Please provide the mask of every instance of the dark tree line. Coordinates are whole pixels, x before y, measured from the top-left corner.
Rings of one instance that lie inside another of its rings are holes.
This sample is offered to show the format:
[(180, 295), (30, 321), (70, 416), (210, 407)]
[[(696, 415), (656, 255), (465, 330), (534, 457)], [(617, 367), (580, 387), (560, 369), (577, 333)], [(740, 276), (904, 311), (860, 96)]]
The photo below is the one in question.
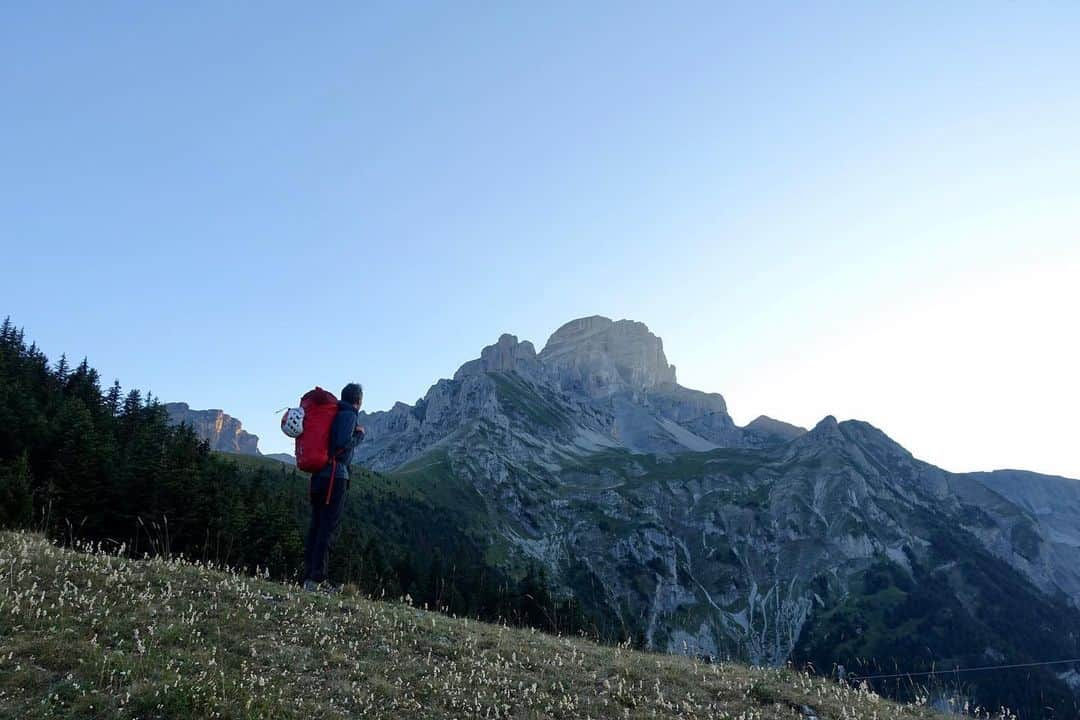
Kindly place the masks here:
[[(279, 580), (298, 581), (303, 566), (303, 536), (307, 515), (306, 476), (275, 463), (239, 463), (210, 449), (188, 426), (169, 426), (165, 411), (155, 398), (133, 389), (125, 392), (117, 381), (103, 390), (99, 374), (85, 359), (73, 368), (65, 356), (53, 363), (7, 319), (0, 328), (0, 528), (31, 528), (64, 542), (93, 541), (138, 557), (145, 554), (179, 556), (218, 563), (249, 572), (258, 569)], [(485, 561), (485, 540), (462, 530), (454, 517), (417, 499), (378, 489), (375, 475), (357, 468), (340, 537), (331, 556), (331, 574), (374, 597), (407, 598), (415, 604), (456, 614), (529, 625), (557, 632), (581, 633), (588, 625), (574, 603), (553, 599), (542, 571), (530, 565), (513, 577)]]
[(98, 541), (140, 555), (170, 553), (244, 568), (271, 567), (280, 575), (287, 576), (288, 564), (300, 551), (292, 489), (267, 469), (242, 470), (234, 463), (215, 454), (186, 426), (171, 427), (158, 400), (135, 389), (124, 392), (117, 381), (103, 391), (98, 373), (85, 359), (73, 368), (64, 355), (53, 365), (35, 345), (26, 345), (23, 332), (6, 320), (0, 330), (0, 521), (4, 526), (40, 529), (59, 539)]

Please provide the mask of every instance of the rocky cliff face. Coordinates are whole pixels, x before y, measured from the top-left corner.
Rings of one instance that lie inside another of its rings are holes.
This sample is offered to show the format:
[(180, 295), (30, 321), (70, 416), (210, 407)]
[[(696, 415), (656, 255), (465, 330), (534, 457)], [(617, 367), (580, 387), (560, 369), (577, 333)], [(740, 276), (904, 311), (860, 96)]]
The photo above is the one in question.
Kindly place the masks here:
[(185, 402), (165, 403), (165, 408), (170, 424), (186, 424), (192, 427), (198, 437), (208, 442), (213, 450), (240, 454), (259, 455), (258, 444), (258, 437), (243, 430), (240, 421), (217, 409), (201, 410), (192, 410)]
[(975, 481), (989, 489), (1022, 512), (1022, 517), (1031, 520), (997, 528), (995, 534), (986, 536), (986, 541), (1003, 553), (1014, 547), (1017, 555), (1014, 562), (1046, 592), (1062, 591), (1075, 604), (1080, 606), (1080, 492), (1080, 481), (1017, 470), (1001, 470), (986, 473), (969, 473), (961, 478)]
[(602, 398), (625, 392), (633, 393), (676, 382), (675, 367), (668, 364), (661, 339), (651, 333), (643, 323), (624, 320), (616, 322), (602, 316), (593, 316), (572, 321), (559, 328), (549, 339), (540, 356), (544, 364), (551, 368), (563, 389), (593, 398)]
[[(448, 380), (439, 380), (419, 403), (363, 415), (370, 435), (357, 453), (362, 464), (409, 477), (410, 487), (433, 498), (472, 497), (468, 512), (484, 517), (494, 557), (540, 562), (560, 592), (576, 597), (589, 611), (650, 648), (779, 663), (797, 655), (824, 663), (839, 637), (861, 623), (885, 623), (866, 638), (890, 638), (889, 621), (927, 628), (949, 616), (967, 639), (947, 642), (935, 636), (918, 637), (941, 661), (966, 643), (984, 643), (970, 653), (1013, 653), (1080, 650), (1080, 637), (1065, 628), (1079, 626), (1080, 546), (1075, 528), (1080, 505), (1060, 479), (1018, 482), (1016, 477), (953, 475), (919, 460), (868, 423), (825, 418), (810, 431), (763, 416), (744, 428), (733, 423), (722, 396), (680, 387), (658, 337), (640, 324), (595, 317), (572, 321), (555, 332), (542, 352), (506, 334)], [(985, 603), (1000, 592), (1039, 612), (1041, 629), (1018, 634)], [(866, 615), (858, 600), (888, 591), (889, 603), (908, 598), (883, 621)], [(851, 644), (852, 657), (886, 650)], [(937, 593), (924, 600), (912, 589), (932, 585)]]
[(491, 372), (514, 372), (524, 377), (537, 378), (545, 372), (538, 360), (534, 346), (530, 341), (520, 342), (516, 336), (504, 333), (495, 344), (484, 348), (479, 359), (468, 362), (455, 373), (454, 380), (459, 380), (471, 376), (476, 376)]

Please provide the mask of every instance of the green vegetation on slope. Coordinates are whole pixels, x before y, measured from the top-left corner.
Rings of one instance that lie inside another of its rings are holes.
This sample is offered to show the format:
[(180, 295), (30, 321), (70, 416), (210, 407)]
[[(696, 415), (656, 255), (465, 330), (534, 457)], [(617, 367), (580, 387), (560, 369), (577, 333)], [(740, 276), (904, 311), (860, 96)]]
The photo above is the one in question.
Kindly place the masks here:
[(559, 430), (568, 429), (572, 425), (563, 410), (553, 401), (542, 396), (537, 390), (526, 383), (514, 373), (502, 372), (491, 372), (487, 375), (495, 382), (500, 402), (505, 411), (511, 416), (525, 419), (528, 425), (535, 427), (547, 427)]
[[(923, 561), (910, 554), (911, 572), (883, 558), (854, 584), (849, 595), (814, 616), (804, 628), (794, 658), (827, 668), (833, 663), (843, 663), (850, 672), (866, 675), (943, 670), (1071, 658), (1080, 655), (1080, 634), (1060, 630), (1077, 627), (1075, 610), (1060, 602), (1038, 597), (1037, 591), (1016, 571), (975, 543), (966, 533), (939, 526), (931, 532), (931, 551)], [(944, 692), (962, 692), (980, 706), (1018, 708), (1020, 718), (1075, 718), (1080, 709), (1075, 698), (1049, 667), (1031, 667), (1024, 670), (938, 678)], [(903, 677), (877, 682), (877, 690), (899, 698), (908, 698), (925, 690)]]
[(307, 595), (290, 586), (177, 561), (135, 561), (110, 555), (59, 549), (34, 534), (3, 533), (0, 544), (0, 716), (24, 718), (341, 718), (357, 716), (394, 718), (473, 717), (508, 718), (737, 718), (763, 720), (804, 718), (803, 705), (822, 718), (934, 718), (928, 709), (896, 706), (872, 694), (785, 669), (755, 670), (732, 664), (705, 665), (683, 657), (655, 655), (429, 613), (401, 604), (371, 601), (348, 595), (333, 597)]

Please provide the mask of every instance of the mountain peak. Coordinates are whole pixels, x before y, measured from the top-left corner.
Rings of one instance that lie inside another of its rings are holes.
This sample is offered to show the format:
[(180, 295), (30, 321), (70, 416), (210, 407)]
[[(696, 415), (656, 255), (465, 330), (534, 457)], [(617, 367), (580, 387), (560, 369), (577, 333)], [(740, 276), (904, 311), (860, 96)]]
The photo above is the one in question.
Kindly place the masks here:
[(537, 356), (534, 345), (529, 341), (519, 341), (515, 335), (503, 333), (495, 344), (485, 347), (481, 352), (480, 358), (464, 364), (454, 375), (455, 381), (467, 376), (490, 372), (516, 372), (523, 375), (531, 375), (538, 367)]
[(808, 433), (805, 428), (781, 421), (764, 415), (760, 415), (745, 426), (745, 430), (769, 437), (779, 438), (786, 441), (794, 439)]
[(798, 438), (796, 443), (797, 447), (819, 449), (825, 447), (842, 447), (848, 442), (841, 430), (840, 425), (834, 415), (827, 415), (821, 420), (806, 434)]
[(664, 353), (662, 340), (650, 331), (644, 323), (628, 320), (614, 321), (606, 317), (597, 315), (577, 319), (566, 323), (553, 333), (539, 356), (539, 360), (557, 373), (564, 387), (580, 390), (593, 397), (605, 397), (624, 390), (635, 392), (661, 385), (676, 383), (675, 367), (668, 362)]
[(820, 434), (831, 433), (839, 430), (839, 424), (834, 415), (827, 415), (815, 425), (811, 432)]

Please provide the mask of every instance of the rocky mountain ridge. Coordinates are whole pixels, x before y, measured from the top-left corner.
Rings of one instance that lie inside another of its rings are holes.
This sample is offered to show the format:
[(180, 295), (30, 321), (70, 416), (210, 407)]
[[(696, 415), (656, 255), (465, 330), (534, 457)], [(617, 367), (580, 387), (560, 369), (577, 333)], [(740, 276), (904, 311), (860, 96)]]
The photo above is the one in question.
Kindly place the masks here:
[[(868, 423), (825, 418), (809, 431), (764, 416), (741, 428), (730, 417), (722, 395), (681, 387), (659, 339), (642, 324), (593, 316), (570, 322), (555, 332), (541, 351), (506, 334), (411, 406), (400, 402), (388, 411), (362, 414), (369, 436), (358, 452), (360, 463), (409, 479), (411, 491), (454, 500), (463, 524), (495, 528), (483, 537), (503, 563), (539, 562), (560, 592), (576, 598), (595, 616), (652, 649), (775, 663), (799, 657), (823, 663), (873, 656), (881, 663), (915, 637), (923, 649), (904, 650), (905, 663), (932, 651), (928, 661), (973, 664), (998, 656), (1017, 658), (1080, 651), (1080, 611), (1080, 544), (1067, 529), (1072, 516), (1033, 496), (1028, 503), (1000, 487), (1007, 477), (952, 474), (923, 462)], [(1010, 628), (1022, 613), (1035, 614), (1023, 635)], [(926, 628), (922, 634), (896, 631), (905, 622)], [(881, 592), (896, 605), (883, 617)], [(1064, 677), (1045, 681), (1067, 694)], [(1015, 599), (1019, 605), (1009, 618), (999, 615)], [(1058, 492), (1063, 479), (1046, 480)]]
[(573, 419), (561, 434), (554, 427), (551, 439), (579, 447), (622, 447), (638, 452), (702, 451), (724, 447), (762, 447), (796, 437), (806, 430), (762, 416), (743, 429), (736, 426), (721, 395), (693, 390), (677, 384), (675, 367), (667, 362), (661, 340), (640, 323), (595, 316), (572, 321), (558, 329), (538, 355), (532, 343), (504, 333), (496, 343), (483, 349), (480, 358), (466, 363), (448, 380), (440, 380), (414, 406), (398, 403), (388, 411), (361, 414), (369, 435), (360, 455), (375, 469), (391, 469), (419, 455), (470, 420), (485, 419), (494, 421), (500, 410), (489, 375), (500, 374), (526, 383), (552, 413)]

